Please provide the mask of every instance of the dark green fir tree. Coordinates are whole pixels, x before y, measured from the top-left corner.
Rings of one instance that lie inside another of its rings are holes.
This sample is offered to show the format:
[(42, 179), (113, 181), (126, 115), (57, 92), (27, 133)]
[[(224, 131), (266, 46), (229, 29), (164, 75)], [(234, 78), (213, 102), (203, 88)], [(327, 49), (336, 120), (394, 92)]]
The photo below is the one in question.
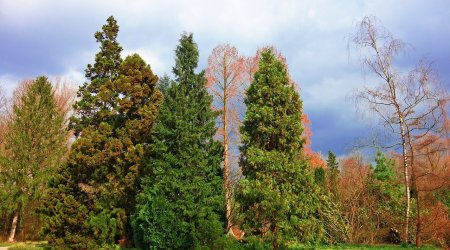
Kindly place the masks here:
[(396, 164), (394, 159), (386, 157), (380, 150), (378, 150), (375, 159), (375, 165), (373, 168), (373, 173), (368, 180), (368, 187), (371, 195), (375, 198), (377, 202), (372, 208), (378, 217), (373, 219), (375, 228), (374, 229), (387, 235), (391, 228), (397, 228), (402, 222), (404, 214), (403, 204), (404, 186), (399, 183), (395, 168)]
[(327, 165), (328, 187), (329, 192), (334, 196), (338, 195), (337, 194), (337, 189), (339, 174), (339, 164), (337, 161), (336, 156), (332, 151), (328, 151), (327, 162), (326, 160)]
[(304, 142), (302, 138), (303, 127), (301, 122), (302, 112), (302, 103), (300, 97), (289, 78), (286, 65), (278, 59), (273, 49), (262, 50), (258, 69), (246, 94), (245, 103), (247, 107), (247, 112), (241, 130), (243, 147), (241, 147), (242, 157), (241, 161), (244, 178), (241, 183), (241, 189), (237, 197), (244, 215), (243, 222), (243, 228), (248, 236), (254, 236), (263, 240), (271, 242), (274, 249), (288, 242), (321, 242), (326, 236), (321, 220), (325, 197), (314, 180), (314, 174), (301, 153)]
[(198, 49), (192, 34), (183, 34), (175, 51), (176, 55), (176, 61), (173, 70), (175, 80), (165, 90), (164, 101), (161, 107), (154, 133), (154, 143), (150, 163), (153, 173), (143, 180), (143, 192), (138, 199), (137, 211), (133, 218), (133, 224), (136, 240), (143, 249), (192, 249), (203, 246), (211, 248), (214, 241), (224, 233), (224, 204), (222, 174), (220, 166), (222, 158), (222, 149), (221, 144), (213, 139), (216, 132), (215, 123), (218, 114), (211, 110), (212, 97), (206, 90), (204, 72), (194, 73), (197, 67), (199, 55)]

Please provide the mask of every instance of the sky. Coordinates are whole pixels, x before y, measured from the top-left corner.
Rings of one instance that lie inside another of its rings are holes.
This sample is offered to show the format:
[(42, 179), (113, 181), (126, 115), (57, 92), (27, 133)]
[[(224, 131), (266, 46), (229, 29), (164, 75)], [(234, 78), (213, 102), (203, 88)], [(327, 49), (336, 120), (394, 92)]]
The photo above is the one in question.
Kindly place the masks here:
[(140, 54), (157, 75), (170, 74), (174, 59), (174, 51), (181, 33), (185, 31), (193, 33), (200, 52), (199, 69), (206, 69), (208, 57), (214, 47), (227, 43), (236, 47), (243, 56), (253, 56), (258, 48), (272, 44), (286, 57), (291, 77), (299, 86), (305, 112), (312, 122), (312, 148), (325, 154), (329, 149), (340, 155), (348, 154), (363, 139), (368, 137), (377, 126), (374, 118), (359, 113), (351, 97), (356, 90), (379, 83), (378, 79), (362, 68), (359, 54), (349, 43), (349, 39), (356, 29), (356, 23), (366, 16), (375, 16), (392, 34), (410, 45), (408, 51), (396, 61), (398, 69), (407, 71), (423, 56), (431, 61), (444, 86), (450, 87), (450, 2), (446, 0), (408, 0), (390, 1), (374, 0), (360, 1), (248, 0), (215, 1), (211, 0), (170, 1), (120, 0), (0, 0), (0, 85), (9, 95), (21, 80), (34, 78), (40, 75), (46, 75), (53, 79), (59, 77), (68, 82), (79, 85), (84, 82), (84, 69), (88, 63), (93, 63), (99, 46), (93, 36), (112, 14), (120, 26), (118, 41), (124, 49), (123, 56), (134, 53)]

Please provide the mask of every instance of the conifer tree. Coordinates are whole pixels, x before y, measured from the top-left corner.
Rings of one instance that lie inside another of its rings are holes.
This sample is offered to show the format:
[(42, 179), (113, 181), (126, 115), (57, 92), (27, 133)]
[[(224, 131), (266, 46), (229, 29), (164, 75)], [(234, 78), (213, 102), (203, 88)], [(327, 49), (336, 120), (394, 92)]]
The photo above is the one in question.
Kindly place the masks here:
[(242, 155), (242, 167), (244, 179), (241, 183), (242, 189), (238, 198), (244, 212), (244, 227), (248, 235), (259, 236), (271, 241), (274, 249), (278, 248), (280, 240), (286, 241), (295, 240), (306, 242), (320, 241), (323, 230), (315, 214), (320, 208), (320, 196), (319, 189), (314, 182), (312, 171), (306, 166), (306, 162), (301, 153), (304, 142), (302, 138), (303, 127), (301, 123), (302, 111), (302, 103), (289, 78), (285, 64), (278, 59), (275, 52), (270, 48), (262, 51), (258, 69), (248, 90), (245, 101), (247, 111), (241, 131), (243, 145), (241, 149)]
[[(378, 150), (375, 159), (376, 166), (374, 166), (373, 175), (368, 180), (368, 188), (371, 195), (373, 195), (377, 202), (373, 208), (378, 216), (383, 219), (373, 219), (376, 225), (376, 230), (381, 232), (384, 237), (391, 228), (397, 228), (401, 225), (403, 212), (402, 197), (404, 187), (397, 181), (398, 179), (395, 169), (396, 164), (394, 158), (387, 158), (382, 152)], [(393, 243), (400, 243), (398, 242), (390, 242)]]
[[(102, 31), (95, 34), (97, 41), (101, 43), (101, 51), (96, 55), (95, 64), (87, 66), (86, 77), (91, 80), (81, 87), (78, 94), (81, 99), (75, 105), (76, 116), (72, 120), (71, 124), (78, 138), (73, 144), (66, 168), (61, 170), (63, 174), (54, 180), (54, 192), (69, 192), (58, 196), (62, 197), (73, 196), (68, 200), (55, 198), (48, 201), (48, 209), (44, 213), (50, 217), (65, 216), (58, 209), (73, 211), (79, 206), (80, 213), (77, 217), (86, 219), (87, 226), (76, 225), (66, 218), (52, 220), (58, 223), (47, 226), (47, 231), (51, 232), (50, 240), (68, 245), (67, 247), (78, 248), (79, 244), (83, 244), (83, 236), (90, 245), (86, 247), (115, 244), (119, 238), (131, 245), (132, 233), (129, 219), (134, 210), (136, 197), (140, 186), (140, 177), (148, 172), (144, 161), (148, 156), (152, 130), (162, 96), (156, 87), (158, 79), (152, 72), (149, 66), (136, 54), (129, 56), (123, 61), (120, 57), (121, 48), (116, 41), (118, 27), (114, 18), (110, 17), (107, 24), (103, 26)], [(68, 185), (62, 191), (57, 183)]]
[(78, 115), (72, 117), (71, 126), (74, 131), (77, 137), (83, 129), (89, 126), (98, 126), (105, 118), (108, 119), (108, 113), (112, 107), (114, 99), (110, 98), (110, 100), (97, 96), (102, 90), (107, 91), (104, 87), (107, 82), (111, 83), (118, 77), (120, 65), (123, 61), (121, 57), (122, 48), (117, 41), (119, 26), (112, 15), (107, 20), (107, 24), (103, 25), (102, 31), (97, 31), (94, 36), (97, 42), (100, 43), (100, 51), (95, 56), (95, 61), (94, 65), (88, 64), (84, 74), (90, 81), (85, 83), (80, 88), (77, 95), (80, 100), (73, 105)]
[(197, 67), (199, 54), (198, 49), (192, 34), (183, 34), (176, 49), (176, 61), (173, 70), (175, 79), (165, 91), (164, 101), (161, 107), (154, 133), (154, 142), (150, 159), (150, 168), (152, 172), (143, 182), (143, 193), (139, 195), (137, 211), (133, 219), (133, 226), (137, 243), (144, 249), (191, 249), (201, 246), (207, 246), (212, 247), (213, 241), (224, 233), (223, 209), (224, 205), (223, 184), (220, 166), (222, 158), (222, 148), (219, 142), (212, 139), (215, 133), (215, 121), (218, 114), (211, 110), (212, 98), (205, 88), (206, 80), (203, 72), (195, 73)]
[(336, 155), (331, 151), (328, 151), (327, 163), (328, 179), (329, 180), (328, 187), (330, 192), (334, 195), (336, 195), (337, 184), (339, 173), (339, 165), (336, 159)]
[(1, 205), (4, 209), (13, 214), (9, 241), (14, 241), (18, 226), (23, 223), (22, 219), (25, 211), (30, 212), (29, 204), (42, 198), (47, 192), (46, 179), (53, 175), (55, 170), (62, 162), (67, 149), (65, 120), (56, 103), (53, 87), (46, 77), (42, 76), (31, 82), (26, 82), (16, 94), (12, 110), (12, 116), (5, 137), (5, 148), (6, 155), (0, 156), (0, 185), (6, 188), (0, 192)]
[(325, 170), (321, 167), (319, 167), (314, 170), (314, 177), (315, 183), (321, 187), (326, 188), (326, 177)]

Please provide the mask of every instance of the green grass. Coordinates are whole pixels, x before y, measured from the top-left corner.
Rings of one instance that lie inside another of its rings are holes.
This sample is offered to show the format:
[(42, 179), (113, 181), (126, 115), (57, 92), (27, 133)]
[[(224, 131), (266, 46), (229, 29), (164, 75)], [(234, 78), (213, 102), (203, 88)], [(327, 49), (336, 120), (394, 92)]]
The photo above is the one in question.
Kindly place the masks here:
[(300, 245), (292, 246), (291, 250), (303, 249), (332, 250), (339, 249), (346, 250), (367, 249), (373, 249), (392, 250), (396, 249), (401, 250), (408, 250), (412, 249), (419, 250), (417, 249), (424, 250), (431, 250), (440, 249), (434, 246), (425, 246), (418, 248), (412, 245), (407, 246), (393, 245), (359, 245), (343, 244), (339, 244), (341, 245), (329, 246), (324, 246), (326, 245), (318, 246), (304, 246)]
[(39, 242), (26, 242), (6, 243), (0, 243), (0, 247), (8, 247), (8, 250), (43, 250), (50, 249), (50, 248), (46, 241), (41, 241)]

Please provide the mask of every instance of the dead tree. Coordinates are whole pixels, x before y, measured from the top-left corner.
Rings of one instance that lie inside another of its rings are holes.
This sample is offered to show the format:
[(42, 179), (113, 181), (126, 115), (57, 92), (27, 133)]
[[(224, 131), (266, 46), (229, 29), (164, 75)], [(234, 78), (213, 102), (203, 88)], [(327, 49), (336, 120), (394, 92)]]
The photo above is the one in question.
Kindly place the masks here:
[(209, 57), (208, 62), (208, 67), (206, 72), (208, 83), (208, 87), (212, 93), (214, 98), (213, 104), (215, 109), (220, 110), (218, 136), (224, 147), (223, 156), (223, 172), (226, 210), (227, 232), (232, 228), (232, 180), (230, 171), (232, 159), (232, 142), (237, 142), (239, 136), (238, 132), (239, 118), (236, 106), (240, 94), (244, 71), (243, 58), (238, 53), (237, 48), (227, 45), (220, 45), (213, 49), (212, 53)]

